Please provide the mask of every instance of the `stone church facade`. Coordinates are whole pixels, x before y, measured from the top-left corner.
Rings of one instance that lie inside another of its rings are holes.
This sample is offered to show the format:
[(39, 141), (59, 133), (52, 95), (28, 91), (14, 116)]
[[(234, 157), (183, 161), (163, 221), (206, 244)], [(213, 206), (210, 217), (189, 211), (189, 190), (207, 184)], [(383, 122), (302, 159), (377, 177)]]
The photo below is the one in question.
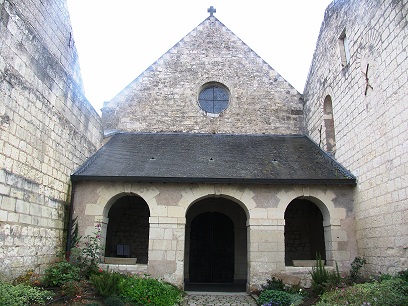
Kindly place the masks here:
[(355, 256), (366, 257), (371, 272), (394, 272), (407, 268), (407, 159), (407, 106), (403, 104), (407, 94), (406, 23), (408, 4), (404, 1), (334, 1), (327, 9), (303, 96), (214, 16), (208, 17), (115, 97), (105, 104), (100, 118), (84, 98), (75, 48), (65, 2), (20, 4), (15, 1), (5, 0), (0, 3), (1, 15), (1, 117), (0, 236), (2, 268), (11, 275), (18, 275), (28, 268), (43, 269), (63, 248), (69, 212), (76, 218), (82, 235), (92, 234), (96, 224), (101, 224), (106, 263), (110, 268), (162, 277), (180, 286), (196, 282), (244, 284), (250, 291), (273, 274), (307, 275), (309, 268), (299, 267), (294, 260), (312, 260), (319, 252), (330, 267), (336, 262), (346, 272)]

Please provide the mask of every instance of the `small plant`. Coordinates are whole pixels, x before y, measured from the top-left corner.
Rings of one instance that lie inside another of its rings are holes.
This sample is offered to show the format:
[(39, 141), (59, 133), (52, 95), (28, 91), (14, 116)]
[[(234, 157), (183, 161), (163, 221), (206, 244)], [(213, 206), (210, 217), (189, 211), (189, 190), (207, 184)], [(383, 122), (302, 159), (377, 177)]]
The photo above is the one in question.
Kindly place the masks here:
[(362, 267), (366, 264), (366, 260), (363, 258), (359, 257), (355, 257), (355, 258), (351, 264), (350, 275), (350, 281), (353, 283), (355, 283), (361, 280), (360, 271)]
[(282, 280), (274, 277), (270, 278), (272, 279), (266, 279), (267, 283), (266, 285), (262, 285), (262, 290), (277, 290), (284, 291), (285, 289), (285, 285)]
[(116, 296), (110, 296), (105, 299), (104, 302), (106, 306), (124, 306), (125, 304), (123, 300), (120, 297)]
[(45, 270), (44, 277), (43, 275), (42, 281), (45, 286), (60, 286), (69, 281), (78, 281), (80, 278), (80, 269), (70, 263), (65, 261), (61, 261), (54, 264)]
[(39, 285), (39, 275), (34, 273), (34, 270), (30, 269), (31, 270), (26, 271), (26, 273), (21, 275), (15, 279), (14, 278), (13, 285), (21, 284), (28, 285)]
[(34, 305), (44, 305), (52, 299), (53, 293), (48, 291), (22, 284), (14, 285), (8, 283), (0, 282), (0, 305), (5, 306), (17, 306)]
[(329, 276), (328, 272), (325, 268), (322, 260), (320, 254), (316, 254), (316, 266), (312, 268), (311, 276), (312, 278), (312, 289), (318, 294), (320, 294), (324, 292), (325, 284), (327, 283)]
[(95, 226), (96, 230), (92, 235), (88, 235), (79, 239), (75, 247), (71, 249), (70, 258), (71, 262), (78, 266), (81, 270), (82, 275), (88, 278), (93, 274), (98, 272), (98, 264), (101, 260), (103, 248), (100, 241), (101, 235), (101, 224), (99, 223)]
[(324, 293), (321, 297), (321, 301), (315, 305), (319, 306), (327, 306), (342, 305), (359, 306), (363, 305), (380, 306), (401, 306), (408, 305), (408, 287), (406, 283), (397, 277), (379, 282), (376, 281), (371, 283), (357, 284), (353, 286)]
[(183, 300), (183, 292), (172, 284), (148, 277), (138, 277), (133, 276), (122, 279), (119, 285), (120, 291), (120, 296), (124, 297), (128, 301), (137, 305), (171, 306), (178, 305)]
[(284, 291), (274, 290), (264, 290), (259, 296), (257, 301), (258, 305), (267, 306), (290, 306), (291, 304), (291, 295), (288, 293)]
[(117, 272), (99, 271), (101, 272), (91, 275), (90, 280), (92, 284), (96, 290), (100, 295), (105, 297), (114, 296), (119, 296), (120, 293), (119, 286), (120, 281), (127, 277)]
[(408, 269), (406, 270), (405, 270), (398, 272), (397, 277), (401, 279), (407, 283), (408, 283)]
[(81, 280), (79, 281), (75, 280), (71, 280), (61, 285), (62, 293), (63, 295), (73, 299), (80, 299), (84, 296), (85, 296), (88, 285), (86, 280)]

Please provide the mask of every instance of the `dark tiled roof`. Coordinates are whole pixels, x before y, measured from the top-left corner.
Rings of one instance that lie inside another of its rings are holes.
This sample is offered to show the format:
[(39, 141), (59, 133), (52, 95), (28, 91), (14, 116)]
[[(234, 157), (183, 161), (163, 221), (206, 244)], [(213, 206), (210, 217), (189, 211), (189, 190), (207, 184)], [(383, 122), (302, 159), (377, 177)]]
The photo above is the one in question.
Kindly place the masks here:
[(233, 183), (290, 184), (341, 184), (354, 185), (356, 181), (354, 176), (324, 152), (306, 136), (298, 135), (248, 135), (202, 134), (182, 133), (178, 134), (156, 133), (118, 133), (72, 175), (72, 180), (96, 180), (180, 182)]

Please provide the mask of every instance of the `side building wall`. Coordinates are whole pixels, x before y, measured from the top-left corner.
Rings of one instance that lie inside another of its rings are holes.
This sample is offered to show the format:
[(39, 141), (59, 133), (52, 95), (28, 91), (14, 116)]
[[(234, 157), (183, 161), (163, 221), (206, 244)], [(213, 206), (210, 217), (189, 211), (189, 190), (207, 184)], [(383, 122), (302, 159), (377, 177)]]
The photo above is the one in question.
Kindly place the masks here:
[(334, 1), (326, 11), (315, 53), (304, 92), (306, 125), (308, 133), (314, 141), (333, 153), (338, 161), (358, 177), (358, 185), (355, 191), (356, 232), (358, 244), (358, 255), (367, 259), (367, 268), (372, 272), (391, 273), (408, 268), (408, 186), (407, 182), (408, 164), (408, 84), (407, 76), (408, 68), (407, 48), (408, 44), (408, 1), (401, 1), (355, 0), (351, 1)]
[(29, 269), (40, 270), (53, 261), (63, 249), (64, 228), (70, 199), (70, 174), (99, 147), (102, 137), (100, 118), (84, 96), (77, 55), (73, 39), (66, 1), (34, 1), (0, 0), (0, 7), (0, 258), (0, 270), (10, 276), (16, 276)]

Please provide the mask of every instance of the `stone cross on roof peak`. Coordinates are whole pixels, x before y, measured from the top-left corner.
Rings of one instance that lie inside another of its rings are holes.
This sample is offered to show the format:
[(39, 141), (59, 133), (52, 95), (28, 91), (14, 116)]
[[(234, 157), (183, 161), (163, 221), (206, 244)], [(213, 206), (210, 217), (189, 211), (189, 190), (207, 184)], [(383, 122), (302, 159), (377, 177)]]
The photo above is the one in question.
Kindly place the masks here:
[(212, 17), (215, 12), (216, 14), (216, 10), (212, 5), (211, 7), (207, 9), (208, 10), (206, 11), (210, 13), (210, 17)]

